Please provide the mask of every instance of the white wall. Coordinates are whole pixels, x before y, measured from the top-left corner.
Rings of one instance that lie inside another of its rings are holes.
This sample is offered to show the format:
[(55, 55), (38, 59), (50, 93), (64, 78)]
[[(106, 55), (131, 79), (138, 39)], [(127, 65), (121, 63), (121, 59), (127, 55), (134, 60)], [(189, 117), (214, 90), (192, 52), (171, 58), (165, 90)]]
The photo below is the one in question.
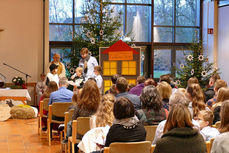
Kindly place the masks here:
[(220, 69), (221, 73), (221, 76), (223, 80), (227, 81), (228, 85), (229, 85), (229, 49), (229, 20), (228, 16), (229, 12), (229, 6), (224, 6), (226, 7), (220, 7), (219, 9), (218, 26), (218, 65)]
[(21, 76), (25, 78), (25, 76), (16, 71), (5, 66), (1, 63), (6, 63), (22, 71), (27, 73), (33, 77), (28, 79), (28, 82), (37, 82), (39, 75), (42, 71), (43, 59), (43, 26), (42, 27), (43, 21), (43, 0), (0, 0), (0, 29), (4, 28), (4, 31), (0, 32), (0, 73), (4, 74), (7, 78), (7, 82), (11, 82), (11, 79), (15, 76)]
[[(202, 24), (203, 32), (203, 39), (204, 55), (208, 57), (210, 62), (214, 62), (215, 64), (216, 67), (217, 65), (217, 58), (218, 54), (217, 49), (218, 43), (217, 39), (218, 35), (218, 21), (217, 23), (218, 17), (218, 9), (217, 2), (215, 1), (207, 0), (203, 2), (203, 26)], [(208, 28), (213, 28), (213, 34), (208, 34)]]

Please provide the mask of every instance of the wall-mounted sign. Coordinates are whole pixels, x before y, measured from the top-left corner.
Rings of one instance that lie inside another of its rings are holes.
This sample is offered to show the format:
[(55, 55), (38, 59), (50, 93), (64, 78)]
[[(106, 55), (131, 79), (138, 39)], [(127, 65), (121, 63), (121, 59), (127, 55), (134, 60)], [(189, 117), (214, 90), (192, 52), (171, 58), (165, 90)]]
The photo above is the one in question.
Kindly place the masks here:
[(133, 52), (131, 51), (118, 51), (116, 52), (111, 52), (107, 53), (109, 54), (109, 60), (116, 60), (114, 61), (123, 60), (133, 60)]

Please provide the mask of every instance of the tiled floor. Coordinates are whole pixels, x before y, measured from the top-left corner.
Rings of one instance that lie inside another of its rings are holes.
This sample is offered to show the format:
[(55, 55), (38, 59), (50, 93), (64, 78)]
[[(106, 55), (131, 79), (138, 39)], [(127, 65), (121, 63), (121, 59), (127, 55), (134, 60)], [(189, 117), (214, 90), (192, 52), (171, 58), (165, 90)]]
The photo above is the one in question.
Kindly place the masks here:
[(4, 122), (0, 122), (0, 153), (60, 153), (60, 142), (57, 140), (53, 140), (51, 146), (48, 146), (48, 141), (45, 135), (43, 135), (41, 139), (39, 135), (38, 136), (37, 129), (37, 119), (23, 120), (14, 119), (10, 119), (10, 120)]

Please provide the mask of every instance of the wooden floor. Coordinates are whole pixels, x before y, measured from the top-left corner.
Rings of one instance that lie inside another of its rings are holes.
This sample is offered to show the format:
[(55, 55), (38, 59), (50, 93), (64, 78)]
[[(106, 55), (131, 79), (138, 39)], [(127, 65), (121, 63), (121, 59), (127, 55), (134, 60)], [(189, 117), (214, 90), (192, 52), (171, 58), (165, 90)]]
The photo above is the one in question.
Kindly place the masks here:
[(48, 143), (47, 139), (45, 135), (41, 136), (44, 138), (40, 138), (40, 137), (37, 132), (37, 119), (23, 120), (14, 119), (10, 119), (10, 120), (4, 122), (0, 122), (0, 153), (60, 153), (60, 142), (57, 140), (52, 141), (52, 145), (48, 147)]

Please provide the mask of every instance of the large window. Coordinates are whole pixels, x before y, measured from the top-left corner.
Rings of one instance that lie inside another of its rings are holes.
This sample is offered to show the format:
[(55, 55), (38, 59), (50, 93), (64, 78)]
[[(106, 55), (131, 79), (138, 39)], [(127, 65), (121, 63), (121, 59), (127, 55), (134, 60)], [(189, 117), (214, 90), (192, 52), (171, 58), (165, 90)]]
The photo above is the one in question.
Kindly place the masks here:
[[(178, 67), (178, 60), (182, 60), (182, 56), (184, 51), (188, 50), (188, 46), (192, 43), (194, 39), (199, 39), (201, 36), (201, 24), (200, 20), (201, 14), (201, 4), (200, 0), (112, 0), (109, 5), (114, 8), (115, 13), (122, 12), (121, 19), (123, 26), (119, 28), (122, 31), (123, 37), (128, 37), (129, 35), (133, 38), (136, 45), (143, 46), (147, 46), (148, 50), (147, 58), (151, 59), (152, 63), (147, 63), (149, 74), (153, 73), (153, 77), (158, 77), (163, 74), (172, 73), (175, 75), (174, 67)], [(50, 29), (49, 33), (50, 37), (50, 55), (51, 55), (58, 50), (63, 49), (72, 50), (72, 43), (73, 33), (78, 34), (82, 30), (80, 27), (84, 22), (82, 13), (84, 0), (49, 0), (49, 23)], [(153, 48), (151, 45), (153, 42)]]
[(200, 0), (154, 0), (154, 22), (153, 26), (154, 30), (154, 42), (171, 43), (191, 43), (195, 37), (196, 36), (198, 36), (200, 27)]
[(131, 37), (136, 42), (151, 42), (151, 23), (152, 13), (151, 11), (152, 7), (151, 0), (112, 0), (111, 4), (115, 9), (117, 12), (121, 10), (123, 14), (122, 19), (123, 23), (123, 27), (121, 28), (125, 37)]

